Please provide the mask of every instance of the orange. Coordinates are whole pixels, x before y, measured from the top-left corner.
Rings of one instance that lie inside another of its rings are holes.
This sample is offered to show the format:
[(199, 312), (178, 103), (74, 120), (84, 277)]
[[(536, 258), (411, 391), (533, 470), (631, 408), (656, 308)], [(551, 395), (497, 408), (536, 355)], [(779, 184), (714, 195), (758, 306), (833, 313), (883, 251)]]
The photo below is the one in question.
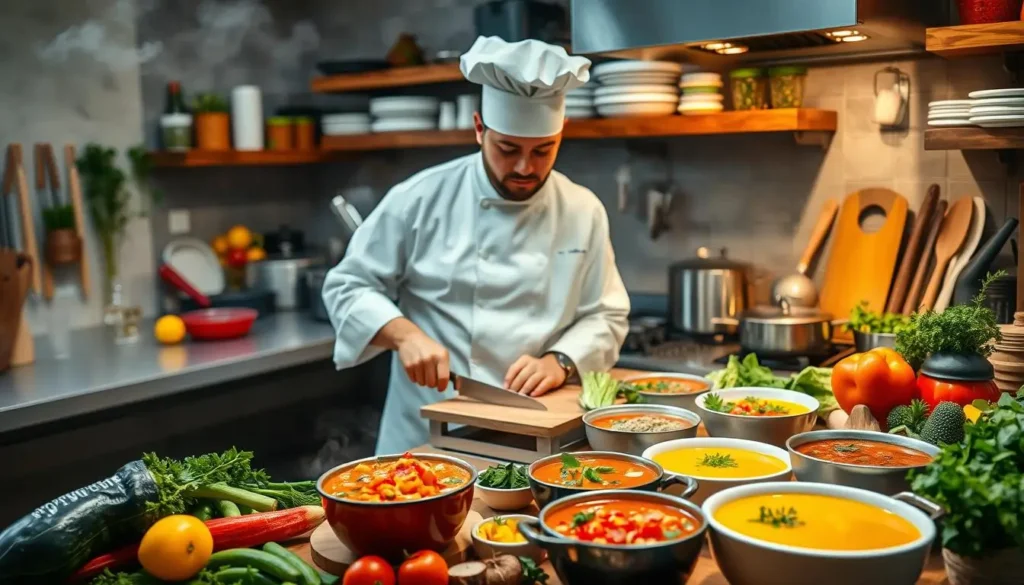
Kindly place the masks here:
[(138, 559), (143, 568), (154, 577), (166, 581), (177, 581), (189, 579), (198, 573), (207, 563), (213, 551), (213, 538), (209, 530), (203, 522), (194, 516), (182, 515), (172, 515), (159, 520), (145, 533), (139, 546)]
[(219, 235), (213, 239), (212, 243), (212, 247), (218, 256), (224, 255), (228, 251), (229, 247), (228, 241), (225, 235)]
[(226, 237), (229, 247), (233, 249), (247, 249), (252, 245), (253, 239), (253, 234), (249, 229), (241, 225), (235, 225), (227, 232)]
[(267, 256), (265, 250), (259, 247), (254, 247), (247, 250), (247, 258), (248, 262), (256, 262), (264, 260)]
[(154, 326), (154, 335), (159, 342), (165, 344), (175, 344), (180, 342), (184, 339), (186, 332), (186, 328), (182, 319), (175, 315), (165, 315), (157, 320)]

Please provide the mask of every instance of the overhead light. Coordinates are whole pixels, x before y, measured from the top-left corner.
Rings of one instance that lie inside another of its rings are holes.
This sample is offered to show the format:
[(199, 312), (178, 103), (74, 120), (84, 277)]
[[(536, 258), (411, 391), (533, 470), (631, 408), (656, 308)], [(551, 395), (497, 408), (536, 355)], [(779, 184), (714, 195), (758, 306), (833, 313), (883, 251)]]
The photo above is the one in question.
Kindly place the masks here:
[(732, 44), (727, 42), (712, 42), (701, 45), (701, 49), (709, 51), (716, 51), (716, 52), (732, 47)]
[(746, 46), (738, 45), (733, 45), (728, 47), (720, 49), (716, 51), (719, 54), (727, 55), (747, 53), (748, 49)]
[(868, 35), (859, 34), (840, 38), (843, 42), (858, 42), (866, 40), (870, 37), (866, 36)]
[(858, 30), (837, 30), (835, 31), (827, 32), (826, 35), (835, 38), (840, 38), (847, 37), (860, 34)]

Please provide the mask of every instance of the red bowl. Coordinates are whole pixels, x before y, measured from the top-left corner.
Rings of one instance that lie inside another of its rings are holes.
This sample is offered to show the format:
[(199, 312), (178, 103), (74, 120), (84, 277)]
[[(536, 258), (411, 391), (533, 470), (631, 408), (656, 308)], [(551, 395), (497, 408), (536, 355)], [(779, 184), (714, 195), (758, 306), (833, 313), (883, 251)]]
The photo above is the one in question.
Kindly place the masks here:
[(454, 464), (469, 472), (470, 478), (464, 486), (429, 498), (402, 502), (363, 502), (345, 499), (326, 493), (323, 487), (327, 480), (363, 462), (396, 460), (402, 455), (387, 455), (362, 459), (343, 464), (324, 473), (317, 482), (317, 488), (322, 497), (328, 523), (341, 542), (358, 556), (377, 555), (397, 564), (408, 554), (425, 549), (442, 552), (452, 543), (464, 524), (472, 504), (477, 471), (471, 464), (453, 457), (428, 453), (412, 453), (416, 459)]
[(188, 333), (194, 340), (217, 340), (237, 338), (249, 333), (258, 315), (257, 310), (246, 308), (207, 308), (183, 313), (181, 317)]

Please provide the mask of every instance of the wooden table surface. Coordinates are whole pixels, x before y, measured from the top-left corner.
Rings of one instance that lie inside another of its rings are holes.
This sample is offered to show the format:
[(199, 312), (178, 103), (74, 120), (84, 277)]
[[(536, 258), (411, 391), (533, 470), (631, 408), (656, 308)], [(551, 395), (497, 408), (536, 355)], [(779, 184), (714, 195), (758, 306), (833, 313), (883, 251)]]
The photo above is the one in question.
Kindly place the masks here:
[[(688, 582), (692, 585), (729, 585), (718, 568), (706, 544), (695, 567), (694, 572)], [(932, 554), (917, 585), (949, 585), (940, 553)], [(415, 452), (429, 452), (452, 455), (461, 458), (481, 470), (498, 462), (470, 455), (445, 451), (427, 445), (411, 450)], [(475, 498), (472, 508), (487, 519), (498, 514), (487, 506), (479, 498)], [(308, 541), (291, 546), (292, 550), (312, 565)], [(562, 585), (549, 562), (541, 566), (551, 576), (547, 585)], [(536, 507), (532, 505), (522, 513), (538, 514)], [(865, 575), (865, 583), (871, 583), (874, 579), (869, 575)]]

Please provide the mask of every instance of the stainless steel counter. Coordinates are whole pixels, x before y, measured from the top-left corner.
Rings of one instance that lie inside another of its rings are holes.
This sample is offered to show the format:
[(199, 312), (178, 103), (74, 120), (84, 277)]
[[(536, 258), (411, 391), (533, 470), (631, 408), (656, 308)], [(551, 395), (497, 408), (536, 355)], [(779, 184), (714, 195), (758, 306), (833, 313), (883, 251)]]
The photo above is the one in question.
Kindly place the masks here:
[(0, 375), (0, 433), (216, 384), (315, 361), (331, 359), (335, 335), (330, 324), (313, 321), (303, 313), (280, 313), (257, 321), (250, 335), (236, 340), (216, 342), (188, 342), (175, 346), (161, 346), (151, 337), (152, 322), (143, 322), (141, 338), (137, 343), (119, 346), (114, 344), (112, 332), (103, 326), (71, 332), (71, 358), (57, 361), (51, 357), (47, 338), (36, 339), (37, 361), (31, 365), (14, 368)]

